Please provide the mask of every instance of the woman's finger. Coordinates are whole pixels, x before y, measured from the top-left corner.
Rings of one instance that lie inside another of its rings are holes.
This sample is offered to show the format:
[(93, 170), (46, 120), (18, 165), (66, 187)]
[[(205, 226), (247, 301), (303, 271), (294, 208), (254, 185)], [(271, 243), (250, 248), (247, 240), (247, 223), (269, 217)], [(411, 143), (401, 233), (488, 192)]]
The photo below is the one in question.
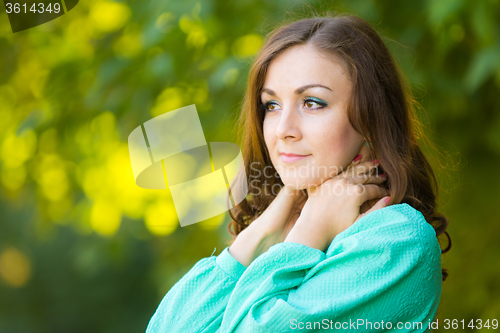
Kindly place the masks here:
[(355, 184), (367, 185), (368, 184), (381, 184), (388, 180), (386, 176), (371, 174), (373, 175), (365, 174), (367, 175), (363, 175), (351, 178), (348, 179), (350, 183)]
[(349, 182), (350, 183), (355, 185), (357, 184), (361, 184), (363, 185), (369, 181), (369, 179), (373, 176), (368, 173), (369, 174), (365, 174), (355, 175), (351, 177), (346, 177), (346, 178)]
[(387, 207), (390, 198), (389, 196), (385, 196), (379, 200), (368, 210), (364, 213), (359, 215), (355, 222), (360, 219), (364, 216), (372, 212), (382, 208)]
[(366, 161), (357, 165), (352, 168), (354, 173), (354, 174), (359, 175), (371, 172), (377, 168), (380, 164), (376, 159), (374, 163), (374, 161)]
[(387, 181), (387, 175), (385, 174), (377, 174), (373, 173), (370, 178), (369, 176), (368, 178), (364, 184), (381, 184)]
[(351, 177), (343, 177), (345, 178), (352, 184), (362, 184), (362, 185), (371, 183), (374, 184), (380, 184), (386, 181), (387, 179), (387, 175), (376, 172), (376, 170), (372, 169), (369, 173), (356, 175)]
[(389, 195), (389, 191), (381, 186), (369, 184), (365, 185), (361, 185), (359, 184), (354, 186), (358, 187), (355, 189), (355, 193), (358, 194), (357, 198), (358, 204), (360, 206), (366, 201), (384, 197), (385, 196)]
[(379, 162), (377, 160), (375, 163), (372, 161), (366, 161), (356, 165), (351, 165), (347, 167), (347, 168), (337, 175), (338, 177), (343, 178), (349, 178), (368, 173), (373, 172), (379, 166)]

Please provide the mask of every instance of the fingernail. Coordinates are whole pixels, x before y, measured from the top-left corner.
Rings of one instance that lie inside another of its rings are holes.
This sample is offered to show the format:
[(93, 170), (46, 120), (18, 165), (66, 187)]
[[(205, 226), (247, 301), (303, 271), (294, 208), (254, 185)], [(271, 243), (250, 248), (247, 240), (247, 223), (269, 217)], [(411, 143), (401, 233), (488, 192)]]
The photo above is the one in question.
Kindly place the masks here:
[(374, 164), (378, 164), (380, 162), (376, 159), (372, 162), (374, 162)]
[(389, 196), (385, 201), (386, 204), (389, 202), (390, 198)]
[(387, 176), (386, 174), (381, 174), (380, 176), (384, 178), (388, 177)]
[(362, 155), (357, 155), (353, 160), (353, 162), (355, 162), (361, 159), (362, 157)]

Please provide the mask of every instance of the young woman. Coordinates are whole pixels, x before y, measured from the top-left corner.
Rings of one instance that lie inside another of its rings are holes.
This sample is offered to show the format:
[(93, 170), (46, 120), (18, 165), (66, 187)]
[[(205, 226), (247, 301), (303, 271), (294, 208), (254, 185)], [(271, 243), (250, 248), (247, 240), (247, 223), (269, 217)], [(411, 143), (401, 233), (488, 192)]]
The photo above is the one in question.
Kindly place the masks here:
[[(359, 331), (382, 331), (390, 329), (417, 332), (430, 331), (429, 324), (435, 318), (446, 273), (441, 267), (441, 254), (450, 250), (451, 242), (446, 231), (449, 222), (436, 208), (437, 184), (433, 171), (416, 140), (422, 135), (409, 92), (405, 89), (397, 66), (380, 37), (368, 23), (355, 16), (340, 15), (300, 20), (279, 28), (268, 36), (252, 67), (240, 120), (245, 167), (250, 194), (231, 214), (230, 232), (236, 239), (218, 255), (202, 259), (167, 293), (148, 325), (147, 332), (286, 332), (330, 330)], [(442, 251), (437, 238), (444, 233), (448, 238), (448, 247)]]

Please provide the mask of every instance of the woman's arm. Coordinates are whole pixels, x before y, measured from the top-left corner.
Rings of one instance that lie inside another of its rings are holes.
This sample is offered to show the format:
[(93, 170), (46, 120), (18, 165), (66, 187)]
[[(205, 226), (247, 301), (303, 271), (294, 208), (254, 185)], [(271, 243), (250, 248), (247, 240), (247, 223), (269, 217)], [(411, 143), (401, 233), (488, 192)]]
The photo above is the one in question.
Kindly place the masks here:
[(229, 254), (227, 246), (217, 257), (213, 256), (202, 259), (195, 264), (193, 268), (176, 283), (164, 297), (148, 324), (146, 333), (175, 332), (216, 332), (220, 326), (225, 309), (236, 283), (246, 268)]
[(238, 280), (250, 263), (275, 244), (283, 241), (295, 222), (301, 207), (305, 202), (305, 195), (299, 191), (283, 188), (265, 212), (238, 235), (231, 247), (225, 248), (219, 256), (202, 259), (179, 281), (166, 294), (149, 323), (146, 333), (161, 332), (214, 332), (219, 328), (226, 306)]
[(247, 268), (253, 260), (268, 250), (271, 246), (284, 241), (298, 218), (307, 198), (303, 192), (295, 190), (288, 186), (284, 186), (275, 198), (263, 213), (238, 235), (229, 249), (230, 254), (237, 260)]
[(378, 329), (362, 326), (360, 319), (379, 326), (383, 320), (385, 325), (412, 325), (412, 329), (405, 328), (401, 331), (426, 332), (428, 321), (434, 319), (440, 296), (442, 283), (440, 261), (440, 249), (436, 239), (434, 229), (428, 224), (420, 213), (407, 204), (399, 204), (380, 209), (365, 216), (336, 237), (325, 253), (302, 244), (290, 242), (276, 244), (254, 261), (245, 271), (236, 285), (225, 310), (220, 332), (295, 332), (308, 329), (307, 322), (312, 324), (309, 329), (333, 329), (331, 325), (353, 322), (359, 325), (356, 329), (344, 325), (344, 331), (381, 331)]

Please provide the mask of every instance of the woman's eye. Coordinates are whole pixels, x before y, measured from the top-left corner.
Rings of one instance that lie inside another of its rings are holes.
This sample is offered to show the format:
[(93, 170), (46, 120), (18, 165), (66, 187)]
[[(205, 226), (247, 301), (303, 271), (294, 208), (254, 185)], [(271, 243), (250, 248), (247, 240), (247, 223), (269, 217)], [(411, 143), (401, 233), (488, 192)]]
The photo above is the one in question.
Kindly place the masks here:
[(313, 109), (320, 109), (326, 106), (327, 105), (326, 102), (314, 100), (312, 99), (305, 99), (304, 101), (304, 105), (306, 108)]
[(264, 107), (266, 111), (273, 111), (278, 109), (279, 105), (277, 103), (273, 102), (268, 102), (264, 104)]
[(311, 108), (313, 108), (317, 103), (313, 101), (306, 101), (305, 103), (306, 107)]

